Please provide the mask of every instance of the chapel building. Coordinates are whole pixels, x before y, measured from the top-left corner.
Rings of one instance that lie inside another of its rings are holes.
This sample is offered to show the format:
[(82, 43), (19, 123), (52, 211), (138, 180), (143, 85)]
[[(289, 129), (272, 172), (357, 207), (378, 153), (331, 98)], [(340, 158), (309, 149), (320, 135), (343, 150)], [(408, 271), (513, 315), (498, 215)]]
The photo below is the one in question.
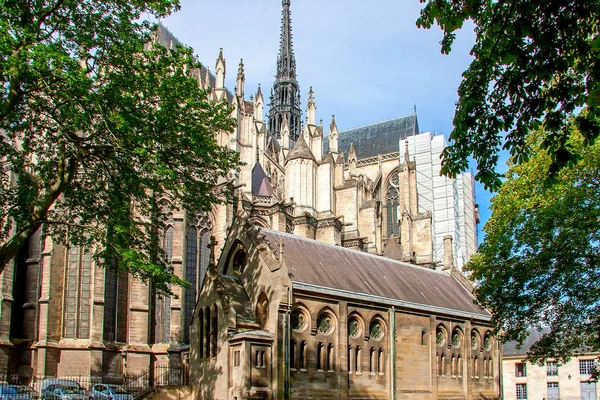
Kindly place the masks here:
[[(245, 165), (230, 180), (238, 198), (236, 204), (218, 205), (208, 212), (176, 210), (166, 200), (159, 202), (168, 217), (160, 239), (176, 274), (192, 283), (190, 288), (173, 287), (174, 298), (159, 297), (150, 286), (126, 274), (118, 274), (95, 263), (86, 248), (61, 246), (40, 229), (0, 277), (0, 368), (25, 380), (37, 376), (116, 376), (140, 373), (157, 365), (170, 363), (190, 365), (197, 333), (191, 332), (204, 293), (211, 299), (214, 282), (203, 286), (212, 251), (222, 267), (230, 252), (223, 250), (235, 240), (232, 225), (241, 218), (266, 232), (301, 243), (349, 255), (366, 268), (380, 260), (391, 272), (393, 266), (417, 273), (413, 278), (436, 277), (428, 283), (454, 288), (445, 300), (451, 301), (454, 295), (473, 301), (455, 283), (464, 264), (476, 250), (478, 214), (472, 176), (468, 172), (453, 179), (439, 176), (444, 136), (420, 132), (416, 113), (341, 132), (333, 116), (327, 128), (317, 121), (315, 92), (309, 88), (304, 117), (291, 35), (290, 0), (283, 0), (281, 35), (275, 83), (267, 100), (259, 87), (254, 95), (246, 97), (244, 63), (239, 63), (235, 90), (225, 88), (227, 64), (221, 49), (212, 73), (205, 67), (191, 72), (213, 100), (231, 103), (237, 124), (233, 132), (216, 132), (220, 144), (238, 152)], [(469, 342), (472, 323), (483, 342), (487, 333), (488, 313), (470, 308), (474, 321), (458, 306), (437, 314), (430, 308), (419, 311), (419, 323), (412, 328), (425, 334), (418, 350), (434, 359), (431, 338), (443, 316), (445, 332), (449, 335), (458, 327), (465, 343)], [(376, 314), (385, 328), (394, 330), (392, 318), (405, 318), (396, 313), (395, 293), (386, 293), (381, 303), (360, 315), (362, 338), (369, 338), (370, 321)], [(349, 315), (343, 307), (364, 307), (369, 301), (331, 306), (332, 318), (338, 321), (335, 346), (337, 379), (348, 379), (347, 371), (339, 375), (345, 362), (340, 345), (352, 340), (342, 338)], [(458, 352), (444, 354), (449, 364), (454, 353), (456, 369), (461, 364), (466, 378), (451, 391), (469, 393), (493, 391), (494, 368), (489, 386), (473, 389), (466, 376), (470, 364), (466, 346), (458, 363)], [(381, 347), (385, 394), (393, 393), (391, 371), (393, 349), (367, 344), (361, 355)], [(287, 287), (295, 300), (302, 293), (292, 287), (290, 277), (284, 277), (280, 287), (267, 292), (269, 307), (296, 307), (294, 303), (281, 300), (280, 288)], [(180, 42), (160, 24), (153, 39), (167, 48)], [(332, 304), (338, 297), (323, 297), (314, 304), (304, 300), (308, 318), (318, 318), (317, 304)], [(255, 297), (249, 297), (247, 318), (251, 330), (256, 328)], [(283, 327), (269, 321), (272, 343), (279, 343)], [(220, 330), (217, 349), (229, 358), (225, 332)], [(249, 271), (262, 272), (261, 261), (248, 253)], [(494, 350), (478, 353), (478, 368), (483, 368), (483, 358), (497, 360)], [(432, 360), (429, 386), (417, 389), (432, 392), (437, 369)], [(279, 371), (267, 381), (277, 386), (283, 382)], [(233, 319), (219, 304), (218, 316)], [(326, 266), (330, 262), (321, 251), (319, 262)], [(340, 266), (333, 274), (353, 274)], [(229, 272), (215, 268), (215, 275), (230, 276)], [(359, 285), (342, 289), (362, 293)], [(233, 323), (231, 332), (246, 332)], [(249, 296), (254, 296), (252, 289), (242, 286)], [(379, 280), (366, 283), (373, 286), (383, 283)], [(274, 308), (271, 317), (281, 312)], [(316, 320), (310, 331), (315, 334)], [(241, 241), (245, 234), (237, 230)], [(313, 247), (307, 247), (307, 259)], [(381, 296), (376, 290), (370, 296)]]

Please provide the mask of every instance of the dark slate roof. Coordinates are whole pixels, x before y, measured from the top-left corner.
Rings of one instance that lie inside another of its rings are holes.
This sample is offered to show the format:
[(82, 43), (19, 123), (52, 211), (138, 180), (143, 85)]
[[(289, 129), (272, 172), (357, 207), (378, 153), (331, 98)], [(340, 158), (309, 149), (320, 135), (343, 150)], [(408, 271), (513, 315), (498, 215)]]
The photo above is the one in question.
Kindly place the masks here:
[(261, 233), (278, 258), (279, 241), (283, 241), (284, 259), (295, 286), (324, 293), (331, 293), (346, 297), (359, 298), (374, 302), (419, 310), (486, 320), (490, 320), (490, 314), (475, 304), (473, 295), (459, 282), (447, 273), (436, 271), (371, 254), (328, 244), (276, 231), (261, 229)]
[(529, 350), (546, 332), (533, 329), (531, 329), (528, 337), (520, 348), (515, 341), (509, 341), (503, 344), (503, 354), (507, 356), (520, 355), (525, 356)]
[(261, 165), (257, 162), (252, 170), (252, 194), (267, 196), (272, 196), (273, 192), (273, 189), (269, 179), (263, 169)]
[[(161, 22), (157, 26), (157, 36), (156, 41), (160, 44), (168, 49), (174, 47), (178, 45), (185, 46), (182, 42), (177, 39)], [(209, 71), (210, 88), (214, 88), (216, 80), (215, 76)], [(206, 69), (204, 65), (201, 66), (200, 76), (203, 81), (206, 76)], [(227, 97), (229, 102), (231, 102), (233, 98), (233, 94), (227, 89), (226, 90)]]
[[(343, 153), (347, 156), (351, 143), (354, 143), (356, 150), (358, 159), (361, 159), (399, 151), (399, 141), (408, 137), (413, 136), (419, 133), (417, 117), (416, 112), (407, 116), (396, 118), (340, 132), (338, 136), (338, 151)], [(328, 151), (329, 146), (328, 137), (324, 142), (324, 148)]]
[(293, 148), (288, 155), (286, 162), (295, 159), (301, 158), (305, 159), (309, 159), (315, 161), (314, 155), (313, 155), (304, 139), (303, 135), (300, 135), (299, 139), (295, 144)]

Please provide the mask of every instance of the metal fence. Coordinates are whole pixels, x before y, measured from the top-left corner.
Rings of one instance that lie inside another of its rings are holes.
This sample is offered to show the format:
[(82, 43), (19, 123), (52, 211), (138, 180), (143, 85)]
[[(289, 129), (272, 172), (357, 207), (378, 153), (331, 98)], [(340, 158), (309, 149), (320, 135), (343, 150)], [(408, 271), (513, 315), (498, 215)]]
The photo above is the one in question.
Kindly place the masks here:
[(143, 398), (156, 389), (165, 386), (180, 386), (189, 385), (189, 376), (188, 369), (183, 366), (177, 365), (155, 365), (152, 369), (135, 376), (69, 376), (65, 375), (57, 376), (38, 376), (27, 379), (20, 377), (16, 374), (11, 374), (4, 370), (0, 370), (0, 383), (24, 385), (31, 387), (38, 396), (40, 396), (44, 383), (50, 380), (65, 380), (77, 382), (87, 394), (95, 384), (108, 384), (121, 386), (137, 400)]

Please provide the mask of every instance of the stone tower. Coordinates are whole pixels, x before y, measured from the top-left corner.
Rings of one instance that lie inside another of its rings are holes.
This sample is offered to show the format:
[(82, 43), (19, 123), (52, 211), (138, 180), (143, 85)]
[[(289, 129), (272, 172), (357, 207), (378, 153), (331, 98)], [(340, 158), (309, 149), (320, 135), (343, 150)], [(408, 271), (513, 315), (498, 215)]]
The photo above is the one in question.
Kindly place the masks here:
[(284, 117), (287, 116), (287, 120), (289, 125), (291, 146), (296, 142), (300, 133), (301, 125), (300, 92), (298, 83), (296, 77), (296, 63), (293, 51), (291, 27), (290, 4), (290, 0), (282, 0), (282, 21), (280, 39), (280, 47), (277, 59), (277, 66), (276, 79), (270, 97), (270, 108), (268, 118), (268, 128), (271, 134), (280, 140)]

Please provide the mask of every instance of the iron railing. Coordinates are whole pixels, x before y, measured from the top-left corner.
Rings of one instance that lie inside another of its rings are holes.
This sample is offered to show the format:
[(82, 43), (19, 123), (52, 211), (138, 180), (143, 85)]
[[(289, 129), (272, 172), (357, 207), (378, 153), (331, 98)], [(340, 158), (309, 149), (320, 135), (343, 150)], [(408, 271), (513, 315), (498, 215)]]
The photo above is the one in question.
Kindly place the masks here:
[(37, 376), (27, 379), (13, 373), (0, 369), (0, 384), (15, 384), (28, 386), (33, 389), (35, 396), (40, 396), (45, 381), (50, 380), (67, 380), (77, 382), (87, 394), (95, 384), (110, 384), (122, 386), (137, 400), (145, 397), (153, 391), (161, 387), (168, 386), (182, 386), (189, 385), (189, 372), (187, 367), (178, 365), (157, 364), (150, 370), (145, 371), (138, 375), (104, 376), (97, 376), (93, 375), (87, 376), (57, 375)]

